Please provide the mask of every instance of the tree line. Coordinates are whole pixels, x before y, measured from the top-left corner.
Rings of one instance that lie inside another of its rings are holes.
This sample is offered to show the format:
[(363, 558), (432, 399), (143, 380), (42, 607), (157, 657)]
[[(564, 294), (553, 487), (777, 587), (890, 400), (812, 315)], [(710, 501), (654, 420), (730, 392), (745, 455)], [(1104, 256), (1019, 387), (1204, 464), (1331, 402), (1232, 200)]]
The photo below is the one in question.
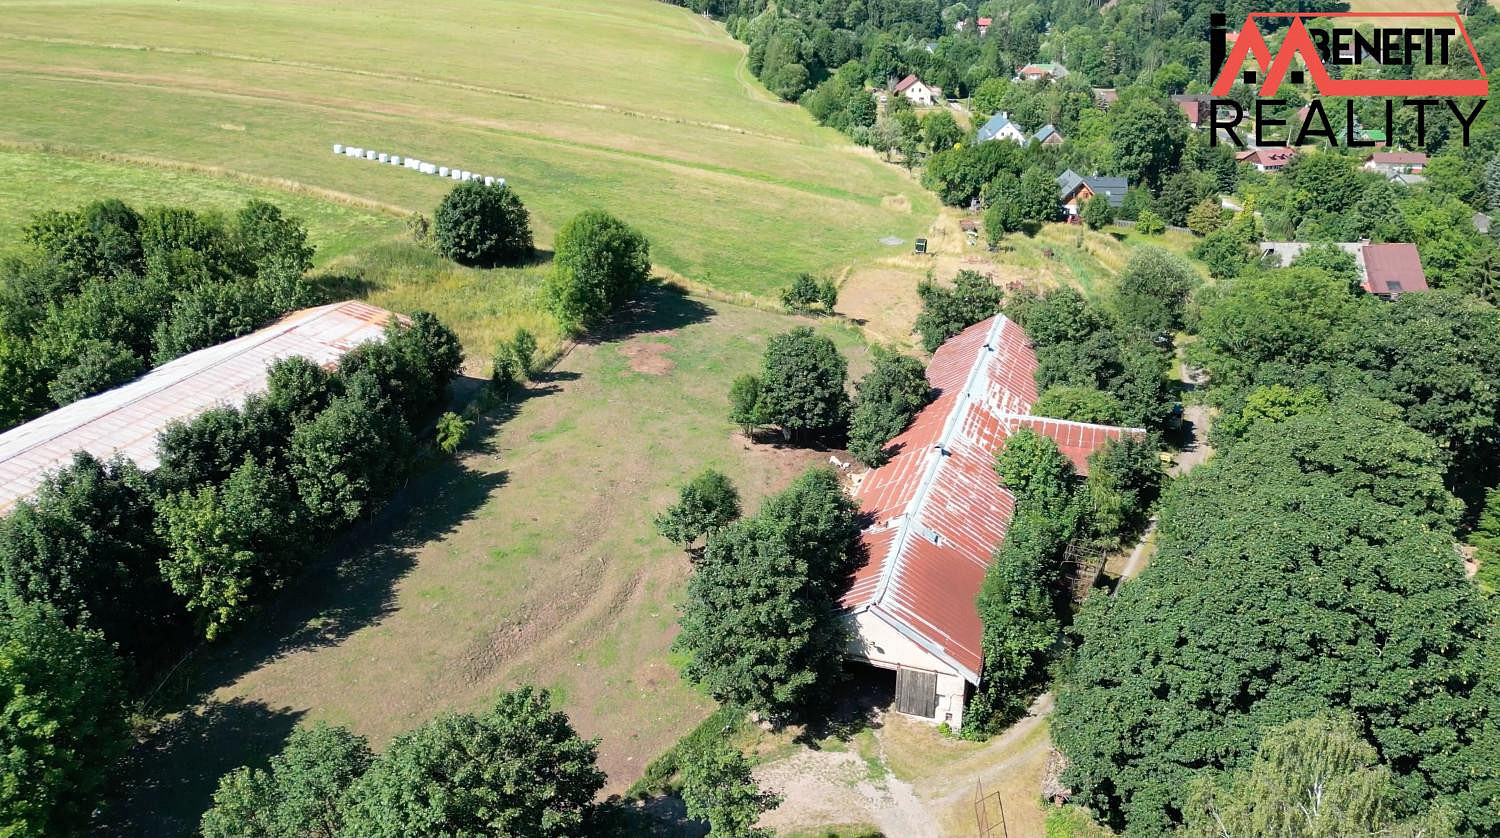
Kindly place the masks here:
[(303, 224), (267, 202), (251, 201), (230, 217), (178, 207), (152, 207), (139, 211), (116, 199), (106, 199), (72, 210), (36, 214), (22, 229), (22, 247), (0, 258), (0, 430), (129, 380), (152, 366), (249, 332), (282, 313), (319, 301), (313, 286), (303, 279), (313, 256)]
[(8, 776), (26, 779), (0, 790), (0, 823), (20, 835), (82, 832), (126, 742), (125, 700), (198, 638), (213, 640), (244, 620), (340, 530), (366, 516), (401, 484), (416, 452), (412, 434), (440, 408), (463, 358), (454, 334), (430, 315), (418, 313), (407, 323), (392, 321), (383, 340), (368, 342), (347, 353), (333, 372), (300, 358), (282, 359), (270, 370), (267, 393), (169, 425), (158, 441), (161, 465), (148, 475), (123, 458), (104, 463), (82, 451), (0, 520), (0, 588), (5, 604), (0, 633), (17, 665), (3, 668), (5, 713), (27, 723), (4, 727)]

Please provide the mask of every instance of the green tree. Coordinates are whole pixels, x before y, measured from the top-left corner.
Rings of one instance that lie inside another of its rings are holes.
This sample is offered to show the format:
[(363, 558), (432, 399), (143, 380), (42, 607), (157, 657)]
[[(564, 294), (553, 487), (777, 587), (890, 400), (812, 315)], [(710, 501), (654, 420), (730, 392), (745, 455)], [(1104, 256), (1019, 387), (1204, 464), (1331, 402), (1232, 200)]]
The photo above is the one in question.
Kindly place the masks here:
[(1107, 442), (1089, 457), (1089, 471), (1084, 487), (1089, 503), (1090, 518), (1096, 535), (1108, 541), (1119, 542), (1123, 535), (1140, 531), (1145, 526), (1147, 513), (1159, 497), (1166, 478), (1155, 441), (1147, 436), (1127, 435)]
[(355, 380), (353, 392), (333, 399), (327, 408), (293, 432), (289, 454), (290, 469), (302, 501), (315, 522), (338, 525), (354, 522), (394, 489), (410, 446), (410, 434), (403, 419), (375, 389), (373, 385)]
[(1495, 712), (1495, 693), (1475, 678), (1453, 679), (1453, 672), (1477, 672), (1489, 618), (1472, 585), (1462, 578), (1449, 534), (1431, 529), (1371, 494), (1348, 495), (1346, 485), (1359, 482), (1360, 466), (1345, 467), (1349, 474), (1302, 470), (1290, 456), (1272, 472), (1241, 462), (1238, 447), (1200, 467), (1174, 487), (1161, 514), (1157, 553), (1148, 569), (1112, 598), (1092, 597), (1074, 625), (1082, 641), (1057, 699), (1052, 735), (1072, 763), (1064, 778), (1111, 825), (1139, 835), (1165, 834), (1185, 808), (1192, 779), (1247, 766), (1262, 730), (1338, 707), (1353, 708), (1368, 741), (1398, 773), (1399, 806), (1409, 811), (1425, 800), (1449, 799), (1477, 834), (1495, 827), (1495, 815), (1479, 801), (1500, 793), (1500, 781), (1484, 752), (1495, 745), (1485, 719)]
[(1018, 213), (1024, 222), (1039, 224), (1056, 220), (1060, 211), (1058, 188), (1056, 181), (1048, 170), (1034, 165), (1021, 176), (1017, 192)]
[(739, 494), (727, 476), (713, 469), (707, 469), (696, 476), (680, 490), (678, 501), (655, 518), (655, 527), (663, 537), (686, 548), (701, 537), (708, 536), (738, 518), (741, 512)]
[(1123, 409), (1118, 398), (1112, 394), (1089, 387), (1055, 386), (1044, 391), (1033, 406), (1031, 411), (1034, 415), (1097, 424), (1120, 425)]
[(1361, 737), (1351, 719), (1314, 718), (1291, 721), (1266, 732), (1249, 767), (1230, 776), (1224, 787), (1204, 778), (1197, 781), (1184, 816), (1183, 838), (1220, 838), (1225, 835), (1265, 838), (1338, 838), (1359, 835), (1388, 835), (1397, 838), (1442, 838), (1456, 835), (1448, 812), (1440, 810), (1403, 822), (1393, 804), (1400, 794), (1390, 767), (1380, 764), (1376, 750)]
[(924, 349), (931, 353), (945, 342), (965, 329), (998, 313), (1004, 294), (1002, 289), (985, 276), (976, 272), (964, 270), (955, 275), (953, 288), (944, 287), (930, 281), (919, 282), (917, 291), (923, 305), (914, 327), (921, 337)]
[(767, 421), (761, 408), (760, 395), (760, 378), (754, 375), (747, 373), (736, 377), (731, 385), (729, 396), (730, 402), (730, 421), (740, 426), (747, 438), (756, 427)]
[(70, 627), (50, 606), (9, 599), (0, 615), (0, 738), (0, 832), (20, 838), (89, 834), (93, 811), (100, 802), (115, 764), (129, 744), (120, 664), (106, 640), (95, 631)]
[(413, 835), (490, 835), (569, 836), (582, 834), (585, 815), (606, 777), (596, 766), (597, 740), (581, 740), (564, 714), (551, 709), (548, 691), (525, 687), (502, 694), (492, 709), (480, 715), (444, 713), (415, 730), (397, 737), (351, 787), (345, 834), (395, 838)]
[(769, 340), (764, 356), (760, 383), (758, 404), (765, 421), (780, 427), (786, 440), (796, 435), (831, 432), (842, 428), (848, 416), (849, 399), (846, 389), (847, 363), (830, 339), (816, 334), (810, 327), (798, 327)]
[(803, 313), (818, 309), (828, 314), (832, 314), (836, 305), (838, 293), (836, 285), (832, 279), (819, 280), (811, 275), (804, 273), (799, 275), (790, 287), (782, 290), (781, 297), (782, 305), (788, 312)]
[(297, 534), (300, 528), (298, 510), (283, 477), (247, 459), (220, 487), (204, 486), (194, 492), (180, 492), (162, 499), (158, 506), (158, 530), (167, 550), (160, 562), (162, 576), (185, 603), (207, 639), (213, 640), (227, 627), (243, 620), (253, 602), (281, 584), (298, 553)]
[(459, 415), (450, 411), (443, 414), (438, 418), (435, 428), (435, 438), (438, 448), (444, 453), (452, 455), (457, 452), (473, 423)]
[(651, 265), (649, 243), (643, 235), (630, 226), (601, 210), (588, 210), (576, 216), (563, 226), (556, 237), (554, 267), (547, 284), (548, 299), (555, 313), (568, 327), (588, 329), (598, 326), (610, 312), (627, 299), (649, 279)]
[(1292, 262), (1292, 266), (1311, 268), (1321, 270), (1333, 277), (1347, 283), (1351, 290), (1359, 287), (1361, 281), (1360, 272), (1353, 256), (1332, 243), (1320, 243), (1308, 248), (1299, 254)]
[(1260, 379), (1266, 370), (1279, 364), (1299, 368), (1336, 361), (1342, 355), (1329, 338), (1346, 333), (1355, 325), (1361, 305), (1345, 284), (1320, 271), (1291, 268), (1246, 277), (1231, 285), (1228, 291), (1205, 307), (1201, 314), (1200, 341), (1190, 352), (1219, 384), (1235, 386)]
[(963, 133), (957, 124), (951, 112), (947, 110), (941, 110), (928, 115), (922, 119), (922, 131), (929, 148), (934, 152), (952, 148), (963, 138)]
[(439, 252), (445, 257), (462, 264), (486, 267), (504, 264), (514, 264), (530, 257), (534, 248), (529, 213), (509, 185), (486, 185), (478, 181), (467, 181), (454, 187), (440, 203), (434, 215), (434, 232)]
[(340, 727), (319, 724), (292, 732), (281, 752), (271, 757), (268, 770), (240, 767), (221, 778), (213, 799), (213, 805), (202, 817), (200, 829), (204, 838), (335, 838), (343, 833), (349, 788), (370, 768), (374, 758), (366, 739)]
[(1110, 140), (1117, 153), (1112, 173), (1126, 177), (1132, 185), (1145, 184), (1155, 187), (1178, 162), (1185, 142), (1186, 128), (1183, 116), (1177, 108), (1168, 108), (1151, 98), (1139, 95), (1125, 96), (1110, 110)]
[(85, 452), (77, 452), (69, 465), (47, 476), (30, 499), (22, 499), (0, 522), (0, 572), (5, 595), (48, 604), (71, 625), (87, 624), (134, 656), (157, 651), (179, 616), (155, 568), (160, 546), (154, 533), (150, 486), (146, 477), (130, 462), (122, 459), (103, 463)]
[(879, 351), (874, 367), (857, 385), (857, 396), (850, 424), (849, 452), (862, 463), (872, 467), (882, 465), (889, 457), (885, 449), (888, 442), (903, 431), (913, 418), (930, 400), (931, 386), (926, 378), (924, 366), (914, 358), (894, 352)]
[(1136, 250), (1118, 277), (1114, 303), (1124, 327), (1143, 335), (1154, 335), (1161, 332), (1175, 332), (1183, 327), (1187, 300), (1199, 283), (1198, 275), (1185, 260), (1159, 247), (1147, 246)]
[(1096, 194), (1085, 203), (1081, 213), (1081, 217), (1086, 226), (1092, 230), (1098, 230), (1109, 225), (1114, 222), (1114, 213), (1107, 197), (1101, 194)]
[(689, 816), (709, 822), (712, 835), (728, 838), (769, 838), (773, 832), (753, 826), (760, 815), (777, 807), (782, 800), (778, 795), (764, 792), (757, 786), (751, 773), (751, 765), (741, 753), (722, 742), (717, 741), (694, 751), (682, 766), (682, 796)]
[(1148, 209), (1141, 211), (1137, 219), (1136, 230), (1145, 235), (1159, 235), (1165, 232), (1165, 221), (1155, 212)]
[(1484, 503), (1469, 541), (1475, 549), (1475, 557), (1480, 565), (1475, 577), (1477, 583), (1491, 595), (1500, 590), (1500, 487), (1488, 489), (1484, 497)]
[(1215, 198), (1209, 196), (1193, 206), (1186, 216), (1186, 224), (1192, 232), (1200, 236), (1205, 236), (1225, 226), (1224, 209)]
[(737, 521), (713, 533), (688, 585), (676, 646), (691, 657), (682, 674), (721, 702), (737, 704), (775, 719), (786, 719), (808, 705), (840, 670), (846, 631), (838, 612), (835, 580), (847, 572), (850, 546), (857, 533), (853, 504), (838, 487), (837, 477), (826, 470), (810, 472), (782, 494), (769, 499), (755, 516)]

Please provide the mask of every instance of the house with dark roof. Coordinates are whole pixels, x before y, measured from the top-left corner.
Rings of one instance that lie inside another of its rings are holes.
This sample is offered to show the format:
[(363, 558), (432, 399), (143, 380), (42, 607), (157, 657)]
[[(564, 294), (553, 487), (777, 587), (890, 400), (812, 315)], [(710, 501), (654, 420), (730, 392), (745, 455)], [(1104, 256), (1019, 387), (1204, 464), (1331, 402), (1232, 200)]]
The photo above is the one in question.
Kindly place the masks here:
[(1064, 142), (1064, 138), (1054, 125), (1049, 123), (1037, 130), (1033, 136), (1034, 139), (1044, 146), (1061, 146)]
[(889, 462), (863, 476), (854, 495), (870, 523), (860, 536), (867, 556), (841, 603), (851, 630), (848, 657), (896, 673), (896, 711), (960, 727), (967, 685), (977, 685), (982, 673), (982, 626), (975, 602), (992, 555), (1004, 539), (1015, 504), (1014, 496), (1000, 484), (994, 470), (994, 456), (1019, 429), (1028, 428), (1052, 438), (1081, 474), (1088, 473), (1088, 456), (1108, 441), (1145, 431), (1037, 417), (1029, 412), (1039, 396), (1034, 379), (1038, 360), (1024, 331), (1001, 314), (963, 331), (935, 351), (926, 376), (938, 395), (891, 444), (897, 452)]
[(930, 107), (941, 100), (942, 94), (941, 88), (928, 86), (918, 78), (915, 74), (911, 74), (897, 83), (893, 89), (894, 93), (905, 97), (915, 105), (925, 107)]
[(1121, 207), (1128, 188), (1128, 179), (1123, 177), (1112, 177), (1095, 175), (1082, 176), (1069, 169), (1057, 177), (1060, 204), (1064, 214), (1071, 219), (1077, 217), (1088, 200), (1097, 195), (1105, 195), (1112, 210)]
[(1025, 144), (1028, 138), (1018, 125), (1010, 120), (1007, 112), (1002, 112), (993, 116), (981, 127), (976, 136), (976, 142), (981, 143), (996, 140), (1006, 140), (1019, 144)]

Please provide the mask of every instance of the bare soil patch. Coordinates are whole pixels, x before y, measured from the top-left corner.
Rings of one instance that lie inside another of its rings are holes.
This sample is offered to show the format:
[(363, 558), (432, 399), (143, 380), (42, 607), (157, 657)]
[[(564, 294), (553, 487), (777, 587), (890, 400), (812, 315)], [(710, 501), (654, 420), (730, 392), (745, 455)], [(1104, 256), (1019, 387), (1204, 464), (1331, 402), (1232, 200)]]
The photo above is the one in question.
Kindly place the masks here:
[(668, 344), (652, 341), (634, 340), (619, 347), (619, 352), (629, 360), (631, 369), (635, 372), (647, 375), (664, 375), (672, 370), (676, 364), (665, 355), (672, 348)]

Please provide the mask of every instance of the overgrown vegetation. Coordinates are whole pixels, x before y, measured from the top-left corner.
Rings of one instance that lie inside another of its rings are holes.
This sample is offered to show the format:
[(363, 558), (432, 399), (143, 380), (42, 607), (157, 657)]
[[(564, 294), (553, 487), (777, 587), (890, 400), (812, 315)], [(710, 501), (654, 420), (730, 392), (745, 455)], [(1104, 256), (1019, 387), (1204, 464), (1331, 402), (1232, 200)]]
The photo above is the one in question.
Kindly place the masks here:
[(140, 212), (116, 199), (105, 199), (71, 211), (47, 212), (34, 217), (23, 229), (24, 247), (0, 259), (0, 429), (17, 424), (44, 412), (130, 380), (153, 365), (249, 332), (280, 314), (316, 302), (313, 288), (303, 279), (313, 256), (303, 225), (264, 201), (251, 201), (230, 218), (177, 207), (150, 207)]

